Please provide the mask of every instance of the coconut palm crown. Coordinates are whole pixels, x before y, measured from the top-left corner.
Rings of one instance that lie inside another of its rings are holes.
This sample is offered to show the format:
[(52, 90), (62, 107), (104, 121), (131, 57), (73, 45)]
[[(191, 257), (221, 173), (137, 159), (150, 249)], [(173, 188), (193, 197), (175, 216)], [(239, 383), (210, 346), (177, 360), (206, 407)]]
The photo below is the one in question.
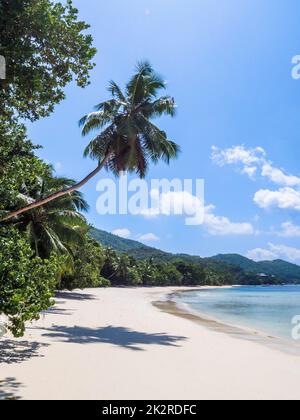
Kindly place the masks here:
[(176, 116), (176, 106), (174, 98), (167, 96), (157, 97), (160, 91), (166, 89), (166, 82), (156, 73), (148, 61), (137, 64), (136, 72), (126, 86), (124, 92), (115, 82), (111, 81), (108, 88), (112, 98), (96, 106), (96, 111), (85, 116), (80, 120), (80, 124), (83, 128), (81, 133), (85, 136), (96, 130), (102, 130), (93, 139), (86, 148), (84, 154), (101, 162), (107, 159), (106, 166), (117, 175), (123, 171), (136, 172), (141, 178), (145, 177), (150, 162), (157, 163), (162, 160), (168, 163), (172, 159), (177, 157), (179, 150), (179, 146), (167, 138), (167, 134), (156, 126), (152, 120), (163, 115)]

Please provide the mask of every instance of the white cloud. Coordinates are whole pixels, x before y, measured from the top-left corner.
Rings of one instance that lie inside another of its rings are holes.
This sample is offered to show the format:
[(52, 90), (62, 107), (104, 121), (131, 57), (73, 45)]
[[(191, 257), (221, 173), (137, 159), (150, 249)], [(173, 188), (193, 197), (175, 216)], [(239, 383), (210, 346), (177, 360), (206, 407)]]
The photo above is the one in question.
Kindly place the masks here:
[(112, 230), (112, 234), (113, 234), (122, 238), (127, 239), (131, 236), (131, 234), (130, 230), (126, 229), (127, 228), (123, 228), (121, 229), (117, 229), (113, 231)]
[(246, 256), (250, 259), (256, 261), (271, 261), (276, 259), (277, 257), (277, 255), (273, 252), (267, 249), (257, 248), (248, 252)]
[(244, 173), (250, 177), (250, 178), (254, 178), (257, 172), (257, 167), (246, 167), (242, 169), (242, 173)]
[(260, 208), (267, 209), (275, 207), (282, 209), (290, 209), (300, 211), (300, 192), (292, 188), (282, 188), (276, 191), (266, 190), (260, 190), (256, 193), (254, 197), (254, 201)]
[(226, 149), (220, 149), (214, 146), (212, 149), (212, 161), (219, 166), (232, 165), (236, 165), (242, 173), (247, 174), (250, 178), (254, 178), (260, 168), (261, 172), (261, 176), (268, 179), (268, 180), (277, 185), (285, 187), (293, 187), (300, 186), (300, 178), (293, 175), (288, 175), (281, 169), (275, 167), (271, 161), (267, 159), (266, 151), (261, 147), (253, 148), (247, 148), (244, 146), (236, 146)]
[(156, 204), (152, 209), (145, 209), (141, 211), (141, 214), (147, 218), (156, 217), (160, 215), (170, 216), (171, 215), (182, 214), (182, 209), (184, 209), (184, 214), (195, 215), (198, 211), (199, 217), (199, 225), (203, 225), (208, 233), (215, 236), (236, 235), (253, 235), (255, 232), (251, 223), (236, 223), (231, 221), (226, 217), (219, 216), (215, 215), (215, 206), (211, 205), (205, 207), (204, 210), (204, 219), (203, 216), (203, 212), (199, 212), (199, 209), (205, 206), (204, 205), (199, 198), (187, 192), (171, 192), (160, 194), (157, 190), (152, 190), (151, 193), (152, 198), (157, 197)]
[(282, 224), (281, 227), (282, 230), (277, 233), (279, 235), (277, 236), (286, 237), (300, 237), (300, 226), (295, 225), (291, 222), (286, 222)]
[[(197, 224), (203, 224), (204, 204), (204, 198), (200, 198), (187, 191), (169, 191), (165, 193), (161, 193), (156, 188), (150, 191), (152, 208), (141, 209), (140, 214), (147, 218), (154, 218), (162, 215), (167, 216), (189, 216), (191, 220)], [(186, 217), (186, 223), (190, 220)]]
[(155, 204), (151, 209), (142, 210), (142, 214), (146, 216), (165, 215), (184, 214), (182, 213), (191, 215), (196, 213), (198, 208), (204, 205), (203, 204), (200, 199), (190, 193), (186, 191), (170, 191), (165, 193), (161, 193), (157, 190), (151, 190), (151, 197)]
[(283, 170), (273, 167), (271, 163), (267, 162), (263, 165), (262, 170), (262, 176), (267, 178), (274, 183), (278, 185), (289, 187), (293, 187), (298, 186), (300, 185), (300, 178), (297, 177), (292, 175), (286, 175), (283, 171)]
[(265, 160), (265, 151), (260, 147), (248, 149), (243, 146), (235, 146), (231, 148), (225, 149), (220, 149), (213, 145), (212, 150), (212, 157), (213, 162), (220, 166), (236, 164), (236, 165), (241, 164), (246, 168), (252, 167), (256, 164), (259, 164)]
[(213, 206), (206, 207), (204, 222), (204, 226), (208, 232), (212, 235), (216, 236), (237, 235), (252, 235), (255, 233), (253, 227), (251, 223), (235, 223), (230, 221), (227, 217), (217, 216), (214, 213), (215, 207)]
[(279, 259), (280, 258), (287, 259), (294, 262), (300, 261), (300, 249), (287, 246), (283, 245), (275, 245), (271, 243), (269, 245), (271, 251), (275, 253)]
[(139, 241), (148, 242), (156, 242), (160, 240), (160, 238), (154, 234), (152, 233), (147, 233), (149, 234), (144, 234), (139, 236), (138, 239)]
[(300, 249), (291, 247), (284, 245), (276, 245), (272, 243), (268, 243), (268, 249), (263, 249), (259, 248), (252, 250), (247, 253), (247, 257), (252, 259), (256, 261), (270, 260), (281, 259), (287, 260), (291, 262), (298, 263), (300, 262)]

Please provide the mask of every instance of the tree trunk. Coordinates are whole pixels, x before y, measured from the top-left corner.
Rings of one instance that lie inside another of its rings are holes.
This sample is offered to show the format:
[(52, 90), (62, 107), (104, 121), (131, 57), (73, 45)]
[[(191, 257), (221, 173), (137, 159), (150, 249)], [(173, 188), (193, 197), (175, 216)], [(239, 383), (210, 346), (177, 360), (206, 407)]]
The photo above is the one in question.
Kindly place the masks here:
[(110, 157), (111, 156), (107, 156), (98, 166), (97, 168), (81, 181), (73, 186), (59, 191), (50, 195), (47, 197), (30, 204), (20, 209), (14, 211), (0, 218), (0, 222), (3, 222), (9, 220), (22, 214), (33, 209), (40, 207), (65, 195), (70, 194), (80, 189), (94, 177), (100, 172), (107, 163)]

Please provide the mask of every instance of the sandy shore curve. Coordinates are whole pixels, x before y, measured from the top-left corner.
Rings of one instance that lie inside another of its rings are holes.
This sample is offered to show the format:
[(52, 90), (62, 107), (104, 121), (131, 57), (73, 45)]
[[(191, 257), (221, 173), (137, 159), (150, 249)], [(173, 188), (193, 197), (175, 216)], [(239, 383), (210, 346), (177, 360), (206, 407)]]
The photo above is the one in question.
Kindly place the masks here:
[(266, 399), (279, 400), (300, 399), (300, 356), (286, 353), (256, 341), (244, 340), (221, 331), (215, 331), (184, 317), (179, 317), (153, 306), (153, 302), (160, 301), (165, 294), (175, 292), (174, 288), (110, 288), (59, 293), (55, 307), (45, 313), (39, 321), (28, 326), (25, 337), (17, 340), (7, 336), (0, 340), (0, 399), (44, 399), (48, 400), (71, 399), (100, 400), (123, 399), (176, 399), (198, 400), (227, 399)]

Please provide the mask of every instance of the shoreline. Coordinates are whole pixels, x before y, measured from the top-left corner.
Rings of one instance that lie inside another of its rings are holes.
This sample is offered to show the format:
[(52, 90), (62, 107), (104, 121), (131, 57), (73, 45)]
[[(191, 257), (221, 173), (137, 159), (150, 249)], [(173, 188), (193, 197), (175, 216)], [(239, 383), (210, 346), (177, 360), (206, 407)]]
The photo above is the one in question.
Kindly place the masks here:
[(129, 288), (89, 289), (82, 291), (60, 292), (55, 307), (45, 312), (40, 320), (28, 325), (25, 336), (20, 339), (13, 339), (10, 335), (0, 340), (0, 399), (49, 400), (210, 400), (279, 400), (300, 400), (300, 358), (261, 344), (212, 330), (189, 319), (164, 312), (153, 306), (153, 302), (162, 301), (167, 295), (184, 289), (173, 288)]
[[(187, 304), (178, 302), (175, 298), (182, 294), (196, 291), (217, 289), (217, 286), (208, 287), (204, 286), (196, 288), (183, 290), (175, 290), (169, 293), (164, 296), (166, 299), (159, 301), (154, 301), (153, 306), (166, 313), (189, 320), (197, 324), (216, 332), (228, 335), (232, 337), (257, 343), (291, 355), (298, 356), (300, 357), (300, 347), (299, 345), (281, 337), (273, 335), (261, 330), (240, 324), (240, 325), (224, 321), (216, 317), (210, 316), (202, 312), (196, 310)], [(229, 288), (238, 287), (240, 286), (222, 286), (219, 288)]]

